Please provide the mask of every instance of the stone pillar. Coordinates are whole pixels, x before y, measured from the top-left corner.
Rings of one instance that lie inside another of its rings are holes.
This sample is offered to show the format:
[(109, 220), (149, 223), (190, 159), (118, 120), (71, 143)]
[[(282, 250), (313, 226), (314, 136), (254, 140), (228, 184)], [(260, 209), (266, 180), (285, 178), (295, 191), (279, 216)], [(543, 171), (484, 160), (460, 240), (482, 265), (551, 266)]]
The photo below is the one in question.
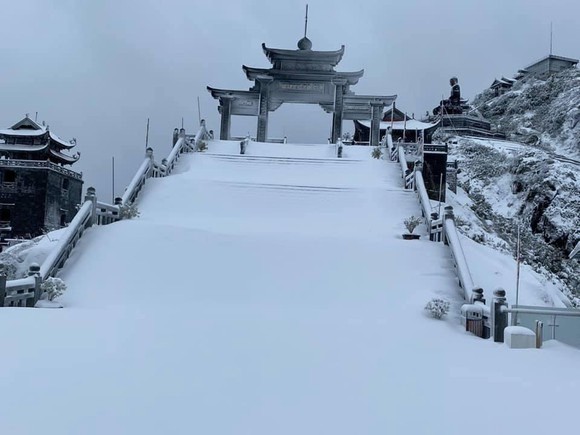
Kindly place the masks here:
[(345, 79), (335, 79), (331, 82), (335, 85), (335, 93), (333, 115), (333, 120), (331, 136), (331, 142), (336, 143), (342, 136), (342, 126), (344, 107), (344, 96), (346, 81)]
[(371, 120), (370, 139), (370, 145), (374, 147), (378, 147), (380, 142), (380, 126), (382, 111), (384, 107), (384, 103), (380, 102), (370, 102), (372, 116)]
[(268, 134), (268, 125), (269, 103), (269, 87), (274, 78), (266, 76), (256, 77), (256, 81), (260, 83), (260, 91), (259, 106), (257, 130), (257, 142), (266, 142)]
[(91, 217), (89, 221), (89, 225), (87, 226), (91, 226), (97, 223), (97, 210), (96, 201), (97, 203), (96, 191), (94, 187), (88, 187), (86, 193), (84, 200), (86, 201), (90, 201), (92, 202), (92, 206)]
[(220, 135), (220, 140), (230, 140), (231, 113), (231, 105), (232, 99), (227, 97), (220, 97), (220, 112), (221, 116)]
[(35, 285), (34, 298), (26, 300), (26, 307), (33, 307), (40, 298), (42, 294), (41, 286), (42, 282), (40, 275), (40, 266), (36, 263), (32, 263), (29, 267), (28, 276), (33, 276), (35, 281)]

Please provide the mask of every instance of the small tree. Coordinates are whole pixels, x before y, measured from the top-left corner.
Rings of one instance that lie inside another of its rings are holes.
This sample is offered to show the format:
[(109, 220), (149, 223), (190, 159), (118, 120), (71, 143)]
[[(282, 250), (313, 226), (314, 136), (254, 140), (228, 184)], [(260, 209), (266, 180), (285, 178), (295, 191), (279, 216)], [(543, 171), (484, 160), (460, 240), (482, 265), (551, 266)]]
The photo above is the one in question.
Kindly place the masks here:
[(410, 234), (412, 234), (414, 230), (417, 226), (421, 224), (422, 220), (420, 218), (413, 216), (411, 216), (403, 221), (404, 225)]
[(449, 312), (450, 304), (447, 300), (439, 298), (435, 298), (428, 302), (424, 309), (428, 311), (433, 318), (440, 319), (444, 316)]
[(123, 219), (132, 219), (140, 216), (140, 212), (138, 210), (136, 202), (131, 204), (124, 204), (120, 206), (120, 218)]
[(376, 159), (380, 159), (382, 155), (382, 153), (381, 149), (378, 147), (373, 148), (373, 149), (371, 154), (372, 158)]
[(62, 279), (58, 278), (48, 277), (41, 285), (41, 290), (46, 296), (49, 301), (52, 301), (58, 297), (60, 297), (66, 291), (67, 287)]

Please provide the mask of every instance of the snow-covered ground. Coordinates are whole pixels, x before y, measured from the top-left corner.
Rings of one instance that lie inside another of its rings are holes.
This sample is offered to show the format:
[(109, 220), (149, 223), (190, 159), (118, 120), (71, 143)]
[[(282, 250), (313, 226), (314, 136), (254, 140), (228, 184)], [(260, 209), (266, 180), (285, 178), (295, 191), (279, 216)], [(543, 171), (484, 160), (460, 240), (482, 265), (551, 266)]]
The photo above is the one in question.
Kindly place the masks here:
[[(482, 340), (463, 332), (456, 315), (462, 302), (447, 247), (427, 240), (411, 241), (401, 240), (403, 218), (421, 213), (415, 194), (402, 189), (398, 164), (370, 158), (369, 147), (346, 147), (343, 160), (335, 159), (333, 145), (304, 146), (251, 143), (246, 156), (238, 156), (238, 142), (210, 142), (208, 152), (185, 157), (172, 177), (149, 180), (140, 198), (141, 218), (87, 230), (62, 274), (70, 289), (63, 298), (65, 310), (7, 309), (0, 311), (0, 326), (4, 332), (0, 386), (0, 433), (13, 434), (273, 434), (487, 434), (493, 431), (532, 434), (572, 431), (576, 404), (571, 400), (580, 383), (574, 375), (580, 353), (575, 349), (549, 341), (542, 350), (510, 350), (504, 345)], [(491, 286), (504, 283), (514, 263), (467, 243), (465, 255), (478, 257), (471, 265), (473, 274)], [(430, 319), (422, 308), (434, 295), (452, 300), (452, 313), (446, 321)], [(527, 292), (526, 303), (542, 303), (543, 295)], [(542, 417), (534, 416), (540, 398)]]

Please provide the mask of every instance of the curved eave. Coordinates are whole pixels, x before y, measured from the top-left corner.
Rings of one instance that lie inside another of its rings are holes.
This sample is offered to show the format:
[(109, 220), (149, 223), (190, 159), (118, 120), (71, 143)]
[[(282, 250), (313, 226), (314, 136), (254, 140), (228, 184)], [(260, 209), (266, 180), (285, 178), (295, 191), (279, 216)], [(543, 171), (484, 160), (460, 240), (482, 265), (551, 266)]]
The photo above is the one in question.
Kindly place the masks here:
[(2, 129), (0, 132), (0, 137), (40, 137), (46, 135), (46, 130), (35, 130), (23, 129), (19, 130), (7, 129)]
[[(359, 80), (364, 74), (364, 69), (354, 72), (316, 71), (302, 70), (298, 71), (294, 71), (291, 73), (293, 77), (309, 79), (309, 78), (330, 80), (334, 78), (345, 79), (349, 85), (357, 84)], [(256, 68), (243, 65), (242, 68), (248, 80), (253, 81), (259, 76), (267, 75), (272, 76), (281, 75), (285, 77), (289, 74), (287, 71), (281, 71), (273, 69)]]
[(52, 149), (49, 150), (49, 155), (55, 158), (58, 162), (58, 163), (65, 164), (72, 164), (76, 162), (81, 157), (77, 154), (74, 156), (69, 156)]
[(254, 81), (258, 75), (268, 75), (272, 73), (272, 69), (267, 69), (251, 67), (244, 65), (242, 65), (242, 69), (248, 79), (249, 80)]
[(42, 145), (35, 145), (13, 144), (0, 144), (0, 151), (24, 152), (36, 152), (44, 150), (48, 147), (48, 143)]
[(206, 88), (213, 98), (217, 99), (222, 98), (237, 98), (235, 97), (249, 98), (254, 97), (259, 98), (259, 94), (253, 91), (224, 89), (220, 89), (214, 88), (207, 86)]
[(354, 72), (338, 72), (336, 76), (338, 78), (343, 78), (347, 80), (348, 84), (352, 85), (357, 84), (359, 80), (364, 74), (364, 69)]
[[(420, 121), (414, 120), (409, 120), (405, 123), (404, 121), (393, 121), (392, 126), (394, 131), (401, 131), (405, 130), (410, 131), (415, 131), (413, 130), (431, 132), (439, 126), (439, 120), (435, 123), (425, 123)], [(365, 129), (370, 129), (371, 121), (365, 120), (354, 120), (355, 124)], [(391, 122), (380, 121), (380, 129), (385, 130), (391, 126)]]
[(49, 132), (50, 137), (52, 141), (52, 142), (56, 143), (58, 148), (62, 148), (71, 149), (76, 146), (76, 143), (74, 143), (68, 142), (60, 138), (56, 135), (51, 132)]
[(344, 54), (345, 48), (343, 44), (340, 49), (335, 51), (324, 51), (302, 50), (296, 50), (276, 49), (267, 47), (264, 42), (262, 44), (262, 48), (267, 58), (272, 64), (276, 61), (281, 60), (303, 60), (315, 56), (317, 62), (325, 62), (335, 66), (340, 62)]

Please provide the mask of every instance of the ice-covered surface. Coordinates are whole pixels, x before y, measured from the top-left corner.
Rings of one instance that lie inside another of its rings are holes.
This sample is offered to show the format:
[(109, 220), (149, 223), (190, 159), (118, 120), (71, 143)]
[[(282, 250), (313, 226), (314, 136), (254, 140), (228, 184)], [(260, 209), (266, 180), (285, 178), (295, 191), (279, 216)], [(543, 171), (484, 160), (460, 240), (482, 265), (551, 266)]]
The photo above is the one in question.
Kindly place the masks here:
[[(62, 275), (70, 288), (63, 298), (65, 310), (1, 309), (0, 326), (4, 332), (0, 392), (0, 432), (8, 434), (192, 434), (388, 434), (487, 434), (494, 429), (490, 405), (496, 416), (509, 406), (501, 421), (501, 431), (531, 434), (572, 431), (575, 402), (547, 400), (541, 404), (545, 418), (529, 418), (539, 397), (572, 397), (580, 384), (574, 374), (580, 352), (551, 341), (540, 351), (514, 351), (463, 332), (456, 317), (462, 303), (446, 246), (425, 240), (424, 226), (419, 228), (423, 240), (403, 241), (403, 219), (420, 211), (415, 194), (402, 189), (398, 164), (370, 159), (370, 147), (346, 147), (344, 160), (333, 159), (333, 146), (250, 145), (246, 156), (237, 155), (239, 143), (210, 142), (208, 152), (184, 157), (172, 177), (148, 180), (140, 202), (141, 218), (87, 231)], [(433, 296), (452, 300), (450, 318), (442, 322), (427, 317), (423, 308)], [(497, 266), (479, 262), (471, 269), (474, 274), (492, 273)]]

